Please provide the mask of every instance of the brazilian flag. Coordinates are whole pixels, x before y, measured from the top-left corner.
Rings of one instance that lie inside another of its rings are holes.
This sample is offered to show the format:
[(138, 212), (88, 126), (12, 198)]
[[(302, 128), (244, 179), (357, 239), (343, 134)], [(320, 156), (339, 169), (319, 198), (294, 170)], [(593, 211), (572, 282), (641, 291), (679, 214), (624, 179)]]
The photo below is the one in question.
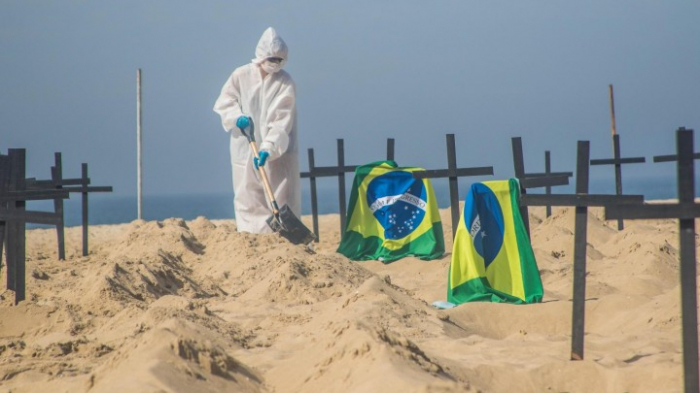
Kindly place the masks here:
[(535, 258), (519, 209), (519, 185), (516, 179), (497, 181), (491, 181), (473, 184), (466, 199), (462, 216), (455, 237), (449, 274), (447, 301), (456, 304), (474, 301), (482, 301), (516, 303), (533, 303), (542, 301), (543, 289)]
[(412, 172), (424, 170), (422, 168), (400, 167), (393, 161), (378, 161), (356, 168), (348, 209), (346, 227), (337, 251), (353, 260), (378, 260), (388, 263), (407, 256), (412, 256), (426, 260), (438, 258), (444, 254), (444, 241), (442, 227), (436, 200), (429, 179), (414, 179)]

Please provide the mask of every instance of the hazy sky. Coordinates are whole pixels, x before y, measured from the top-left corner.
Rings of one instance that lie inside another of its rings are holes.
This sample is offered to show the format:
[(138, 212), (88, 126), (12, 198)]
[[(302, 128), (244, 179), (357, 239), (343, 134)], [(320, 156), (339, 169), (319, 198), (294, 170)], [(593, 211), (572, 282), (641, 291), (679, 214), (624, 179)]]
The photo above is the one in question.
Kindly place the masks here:
[[(316, 165), (335, 165), (336, 138), (345, 138), (346, 164), (362, 164), (385, 157), (386, 138), (395, 137), (398, 164), (436, 169), (445, 168), (445, 134), (456, 134), (459, 166), (494, 166), (497, 179), (513, 176), (510, 137), (523, 136), (527, 171), (542, 171), (544, 150), (552, 150), (555, 169), (574, 171), (576, 140), (591, 140), (591, 158), (608, 158), (611, 154), (608, 85), (614, 84), (617, 128), (621, 136), (623, 156), (650, 156), (674, 153), (674, 132), (680, 125), (700, 131), (700, 2), (695, 0), (491, 1), (449, 0), (427, 1), (50, 1), (0, 0), (0, 150), (20, 146), (28, 149), (28, 175), (48, 179), (55, 151), (63, 152), (65, 176), (78, 176), (81, 162), (88, 162), (94, 185), (112, 185), (119, 196), (136, 193), (136, 69), (143, 71), (144, 193), (148, 195), (205, 192), (232, 192), (228, 140), (212, 107), (232, 69), (250, 61), (261, 33), (273, 25), (289, 46), (290, 58), (287, 67), (297, 85), (301, 166), (307, 170), (307, 148), (316, 150)], [(630, 176), (653, 173), (675, 177), (674, 166), (649, 163), (625, 167)], [(591, 176), (611, 176), (612, 171), (596, 168)]]

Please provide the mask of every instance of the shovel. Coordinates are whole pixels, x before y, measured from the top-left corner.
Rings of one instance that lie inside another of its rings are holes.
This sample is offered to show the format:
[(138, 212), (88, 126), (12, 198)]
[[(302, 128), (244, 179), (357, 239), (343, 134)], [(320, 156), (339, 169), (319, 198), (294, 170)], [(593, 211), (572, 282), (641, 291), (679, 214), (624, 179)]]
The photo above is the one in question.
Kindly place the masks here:
[[(268, 218), (267, 222), (270, 228), (294, 244), (303, 244), (307, 245), (316, 239), (315, 235), (300, 221), (286, 204), (280, 210), (273, 194), (264, 166), (258, 166), (258, 170), (261, 176), (262, 182), (271, 206), (273, 215)], [(259, 159), (259, 152), (254, 137), (254, 128), (251, 120), (251, 128), (250, 133), (246, 133), (245, 129), (239, 128), (244, 136), (246, 137), (255, 156)]]

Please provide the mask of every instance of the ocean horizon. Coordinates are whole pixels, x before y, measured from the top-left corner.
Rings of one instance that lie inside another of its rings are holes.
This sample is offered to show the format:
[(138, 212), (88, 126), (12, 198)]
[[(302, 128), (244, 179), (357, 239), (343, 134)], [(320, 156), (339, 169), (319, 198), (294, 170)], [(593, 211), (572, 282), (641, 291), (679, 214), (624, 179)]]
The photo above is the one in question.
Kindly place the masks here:
[[(185, 220), (192, 220), (201, 216), (211, 219), (234, 219), (233, 193), (217, 192), (218, 193), (144, 195), (142, 210), (144, 221), (159, 221), (171, 218), (181, 218)], [(88, 221), (90, 225), (96, 225), (128, 223), (137, 219), (137, 195), (127, 195), (99, 193), (89, 195)], [(623, 193), (627, 195), (642, 195), (648, 200), (673, 199), (677, 197), (676, 181), (675, 177), (657, 177), (649, 178), (623, 180)], [(337, 181), (331, 182), (317, 182), (318, 214), (336, 214), (340, 211)], [(70, 198), (64, 201), (64, 214), (66, 227), (82, 225), (82, 203), (80, 194), (72, 193)], [(447, 179), (433, 179), (432, 183), (439, 208), (446, 208), (450, 206), (449, 188)], [(591, 179), (589, 194), (615, 194), (614, 180), (606, 179)], [(302, 193), (302, 215), (311, 215), (310, 188), (307, 182), (303, 182)], [(30, 201), (27, 205), (28, 210), (53, 211), (53, 201)], [(552, 194), (573, 193), (574, 184), (564, 186), (552, 187)], [(471, 184), (461, 180), (459, 190), (460, 201), (464, 200)], [(346, 187), (346, 205), (352, 186), (352, 180), (350, 175)], [(528, 190), (534, 195), (544, 193), (544, 189)], [(33, 224), (29, 227), (49, 227), (51, 226)]]

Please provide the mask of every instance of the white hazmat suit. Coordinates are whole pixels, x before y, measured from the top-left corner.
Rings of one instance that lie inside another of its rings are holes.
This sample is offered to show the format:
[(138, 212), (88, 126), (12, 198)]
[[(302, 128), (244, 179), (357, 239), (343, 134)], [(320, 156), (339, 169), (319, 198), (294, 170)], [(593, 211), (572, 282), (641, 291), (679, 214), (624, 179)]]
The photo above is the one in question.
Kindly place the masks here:
[[(271, 26), (263, 34), (258, 43), (252, 62), (235, 69), (224, 85), (214, 107), (214, 111), (220, 115), (223, 127), (230, 135), (230, 149), (233, 178), (235, 218), (239, 231), (257, 233), (272, 232), (266, 221), (272, 214), (260, 176), (253, 163), (253, 153), (246, 138), (236, 126), (237, 119), (243, 115), (251, 117), (258, 149), (270, 153), (265, 166), (275, 198), (280, 208), (286, 204), (297, 217), (301, 217), (301, 194), (297, 138), (295, 95), (295, 85), (289, 74), (282, 69), (288, 58), (288, 48), (281, 38)], [(284, 59), (275, 70), (266, 59), (276, 57)], [(262, 78), (261, 67), (272, 72)]]

